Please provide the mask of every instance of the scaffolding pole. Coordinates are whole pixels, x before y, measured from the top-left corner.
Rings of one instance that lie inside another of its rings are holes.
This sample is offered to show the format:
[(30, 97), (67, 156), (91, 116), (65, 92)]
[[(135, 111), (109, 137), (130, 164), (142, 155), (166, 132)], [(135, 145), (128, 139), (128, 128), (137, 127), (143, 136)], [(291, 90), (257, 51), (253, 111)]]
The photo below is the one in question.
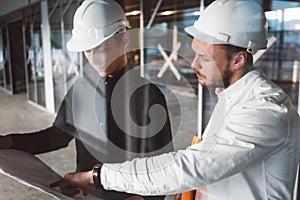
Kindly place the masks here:
[(143, 4), (143, 0), (140, 0), (140, 12), (141, 10), (140, 15), (140, 76), (143, 77), (145, 76), (144, 67), (144, 21)]
[[(202, 85), (198, 83), (198, 115), (197, 132), (198, 130), (197, 135), (198, 137), (202, 138), (203, 121), (203, 89)], [(200, 16), (201, 14), (204, 10), (204, 0), (200, 0), (200, 6), (199, 11), (200, 9)]]
[(151, 27), (156, 15), (161, 4), (163, 0), (159, 0), (153, 13), (152, 14), (152, 15), (148, 23), (147, 28), (148, 29)]

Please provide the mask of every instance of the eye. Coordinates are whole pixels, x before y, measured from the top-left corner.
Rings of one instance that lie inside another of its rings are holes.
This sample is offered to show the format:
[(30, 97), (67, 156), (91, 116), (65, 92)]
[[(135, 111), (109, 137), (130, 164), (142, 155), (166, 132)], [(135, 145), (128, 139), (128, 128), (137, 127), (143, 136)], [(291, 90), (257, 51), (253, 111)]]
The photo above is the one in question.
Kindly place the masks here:
[(200, 58), (202, 61), (207, 62), (211, 61), (211, 57), (206, 55), (200, 54), (198, 54), (196, 53), (197, 56), (200, 57)]
[(209, 57), (202, 57), (202, 60), (206, 62), (210, 62), (211, 60), (211, 58)]
[(92, 51), (91, 50), (88, 50), (84, 51), (86, 54), (88, 54)]
[(101, 53), (109, 50), (108, 46), (106, 45), (102, 45), (100, 46), (95, 50), (99, 53)]

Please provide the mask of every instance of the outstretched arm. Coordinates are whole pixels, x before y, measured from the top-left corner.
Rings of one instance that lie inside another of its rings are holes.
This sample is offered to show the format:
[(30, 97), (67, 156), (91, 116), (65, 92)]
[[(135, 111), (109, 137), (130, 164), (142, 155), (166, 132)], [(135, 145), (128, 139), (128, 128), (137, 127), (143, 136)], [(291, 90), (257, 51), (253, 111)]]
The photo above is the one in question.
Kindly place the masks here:
[[(260, 110), (252, 109), (248, 112), (242, 113), (235, 113), (227, 118), (222, 130), (218, 133), (212, 132), (208, 134), (200, 144), (195, 144), (185, 150), (164, 154), (157, 156), (145, 158), (138, 158), (123, 163), (111, 164), (103, 164), (101, 171), (101, 183), (104, 188), (108, 190), (115, 190), (144, 195), (166, 195), (173, 194), (202, 187), (234, 175), (246, 169), (252, 164), (266, 158), (284, 144), (288, 135), (283, 131), (288, 129), (288, 124), (285, 120), (285, 115), (266, 110)], [(92, 178), (91, 171), (80, 174), (72, 173), (65, 176), (65, 181), (76, 184), (81, 187), (88, 188)], [(273, 118), (270, 120), (262, 120), (258, 118), (249, 117), (249, 115), (254, 116), (258, 116), (259, 112), (269, 113), (267, 114)], [(240, 119), (244, 117), (248, 119), (247, 124), (243, 123)], [(82, 177), (86, 180), (91, 180), (80, 182)], [(279, 124), (279, 126), (271, 126), (275, 124)]]

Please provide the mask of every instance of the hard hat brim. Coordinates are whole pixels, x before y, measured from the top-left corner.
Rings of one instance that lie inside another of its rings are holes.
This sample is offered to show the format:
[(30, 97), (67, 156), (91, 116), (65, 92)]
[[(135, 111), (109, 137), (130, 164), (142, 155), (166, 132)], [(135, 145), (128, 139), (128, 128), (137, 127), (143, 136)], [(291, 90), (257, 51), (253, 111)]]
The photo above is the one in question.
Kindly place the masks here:
[(184, 29), (187, 33), (195, 38), (196, 38), (200, 40), (209, 44), (228, 44), (228, 43), (221, 40), (219, 40), (216, 38), (207, 34), (206, 34), (203, 32), (199, 30), (193, 26), (189, 26)]
[(88, 38), (89, 39), (83, 38), (81, 39), (72, 37), (67, 43), (67, 49), (72, 52), (81, 52), (85, 51), (90, 50), (98, 46), (111, 37), (114, 33), (104, 38), (96, 43), (92, 40)]

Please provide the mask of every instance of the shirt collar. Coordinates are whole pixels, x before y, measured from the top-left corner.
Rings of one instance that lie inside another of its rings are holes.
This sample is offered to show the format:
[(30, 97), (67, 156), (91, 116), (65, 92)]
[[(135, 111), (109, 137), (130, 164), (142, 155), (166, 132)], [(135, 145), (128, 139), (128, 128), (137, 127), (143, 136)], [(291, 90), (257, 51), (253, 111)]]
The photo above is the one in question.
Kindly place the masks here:
[(242, 89), (252, 80), (253, 80), (254, 77), (258, 77), (260, 74), (261, 73), (257, 70), (255, 69), (250, 71), (243, 76), (233, 84), (229, 86), (229, 87), (225, 89), (226, 88), (217, 88), (216, 87), (215, 92), (219, 99), (220, 96), (224, 96), (225, 98), (229, 98), (229, 99), (236, 95), (239, 91), (243, 91)]
[(101, 77), (100, 75), (100, 82), (102, 82), (106, 84), (104, 85), (109, 85), (114, 86), (119, 79), (129, 70), (130, 70), (130, 66), (125, 66), (125, 67), (112, 74), (105, 77)]

